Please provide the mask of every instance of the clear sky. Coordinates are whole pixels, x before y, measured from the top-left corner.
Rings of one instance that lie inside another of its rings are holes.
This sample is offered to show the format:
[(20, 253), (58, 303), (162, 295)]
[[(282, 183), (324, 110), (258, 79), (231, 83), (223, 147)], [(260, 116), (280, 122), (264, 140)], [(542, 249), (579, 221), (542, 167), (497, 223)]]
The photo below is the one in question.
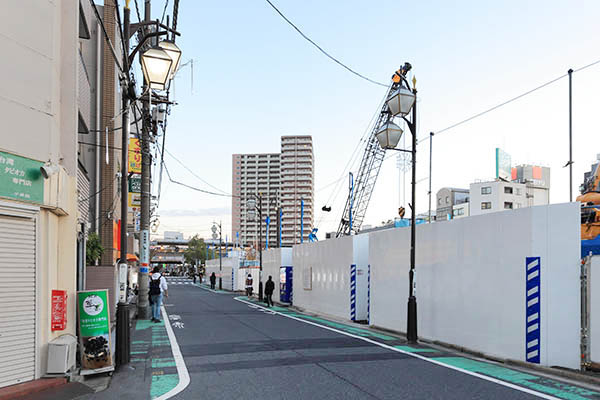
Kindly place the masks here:
[[(194, 59), (192, 91), (190, 66), (183, 67), (176, 78), (175, 97), (179, 104), (173, 108), (167, 124), (166, 148), (205, 181), (231, 194), (231, 153), (279, 152), (281, 134), (311, 134), (314, 141), (316, 218), (319, 235), (336, 230), (347, 193), (347, 173), (344, 169), (387, 89), (359, 79), (325, 57), (288, 26), (264, 0), (233, 0), (227, 1), (180, 1), (178, 28), (182, 34), (177, 43), (183, 49), (183, 62)], [(421, 1), (417, 2), (337, 0), (273, 0), (274, 4), (305, 33), (333, 55), (365, 76), (388, 83), (392, 73), (407, 60), (412, 64), (419, 94), (418, 132), (421, 138), (542, 84), (561, 75), (600, 59), (600, 1)], [(434, 194), (443, 186), (466, 187), (476, 179), (493, 179), (495, 172), (494, 148), (499, 146), (512, 155), (513, 164), (532, 163), (551, 167), (551, 202), (568, 202), (568, 169), (561, 167), (568, 161), (568, 78), (564, 79), (473, 121), (434, 137), (432, 185)], [(222, 220), (224, 233), (231, 234), (231, 199), (198, 193), (168, 182), (165, 175), (159, 211), (161, 224), (158, 232), (172, 230), (209, 237), (212, 220)], [(574, 193), (599, 150), (600, 63), (573, 75)], [(384, 163), (364, 223), (376, 224), (396, 216), (399, 200), (399, 175), (394, 154)], [(417, 212), (427, 212), (429, 141), (418, 146), (417, 172)], [(172, 157), (166, 155), (166, 162), (173, 178), (207, 190), (214, 190), (180, 166)], [(153, 17), (160, 17), (165, 2), (154, 0)], [(319, 211), (324, 204), (333, 206), (331, 214)], [(328, 185), (342, 178), (339, 185)]]

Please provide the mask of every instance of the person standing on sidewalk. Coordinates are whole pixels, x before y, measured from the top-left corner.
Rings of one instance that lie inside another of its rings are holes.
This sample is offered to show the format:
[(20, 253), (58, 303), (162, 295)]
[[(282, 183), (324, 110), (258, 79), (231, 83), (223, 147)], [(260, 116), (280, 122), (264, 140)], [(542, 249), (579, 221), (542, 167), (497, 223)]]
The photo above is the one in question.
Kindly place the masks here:
[(160, 317), (162, 301), (164, 296), (168, 297), (168, 286), (165, 278), (160, 272), (160, 267), (156, 266), (153, 270), (150, 278), (149, 289), (149, 294), (151, 298), (152, 310), (152, 322), (161, 322)]
[(216, 276), (214, 272), (210, 275), (210, 286), (212, 290), (214, 290), (216, 285)]
[(273, 302), (272, 297), (275, 287), (274, 283), (272, 279), (272, 276), (269, 275), (268, 279), (265, 285), (265, 291), (267, 307), (269, 307), (273, 306)]
[(247, 279), (246, 280), (245, 290), (246, 288), (246, 293), (247, 297), (251, 297), (252, 296), (253, 286), (253, 281), (252, 276), (249, 272)]

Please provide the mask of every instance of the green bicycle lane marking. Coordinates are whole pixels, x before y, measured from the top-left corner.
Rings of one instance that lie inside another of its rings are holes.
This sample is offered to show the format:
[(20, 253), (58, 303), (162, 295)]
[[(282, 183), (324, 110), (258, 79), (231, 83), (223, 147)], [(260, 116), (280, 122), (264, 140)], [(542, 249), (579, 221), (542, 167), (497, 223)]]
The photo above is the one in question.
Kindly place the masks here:
[[(157, 323), (147, 320), (138, 320), (135, 327), (135, 331), (146, 337), (146, 339), (132, 341), (132, 349), (131, 354), (136, 356), (130, 359), (132, 363), (145, 363), (147, 368), (151, 368), (151, 374), (150, 397), (153, 399), (161, 396), (176, 387), (179, 381), (179, 375), (171, 372), (176, 368), (176, 363), (170, 350), (170, 341), (165, 326), (165, 321)], [(159, 349), (169, 350), (159, 353), (170, 354), (159, 358), (152, 357), (152, 350)]]
[(442, 363), (463, 369), (467, 371), (474, 372), (492, 377), (540, 392), (564, 399), (573, 400), (600, 399), (600, 392), (596, 392), (586, 389), (561, 382), (553, 379), (541, 377), (497, 365), (491, 364), (462, 357), (437, 357), (432, 359)]
[[(505, 367), (462, 357), (456, 357), (451, 352), (424, 347), (416, 347), (405, 345), (394, 345), (393, 347), (408, 353), (441, 353), (447, 355), (427, 358), (447, 365), (488, 376), (542, 393), (569, 400), (600, 399), (600, 393), (558, 381), (554, 379), (541, 377), (525, 373)], [(327, 320), (323, 318), (305, 315), (282, 307), (270, 307), (271, 310), (293, 317), (308, 320), (362, 337), (373, 337), (387, 341), (398, 341), (398, 338), (369, 331), (365, 329), (354, 327), (348, 325)], [(263, 306), (260, 302), (242, 296), (238, 298)]]

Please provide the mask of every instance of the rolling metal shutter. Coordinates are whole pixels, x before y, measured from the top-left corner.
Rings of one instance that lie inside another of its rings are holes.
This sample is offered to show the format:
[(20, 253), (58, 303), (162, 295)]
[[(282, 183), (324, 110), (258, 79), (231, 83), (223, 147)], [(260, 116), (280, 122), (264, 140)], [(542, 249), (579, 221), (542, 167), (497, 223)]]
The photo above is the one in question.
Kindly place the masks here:
[(35, 220), (31, 218), (15, 217), (0, 215), (0, 387), (16, 384), (35, 379), (35, 334), (36, 330), (35, 313), (36, 278), (35, 273), (36, 251), (36, 233)]

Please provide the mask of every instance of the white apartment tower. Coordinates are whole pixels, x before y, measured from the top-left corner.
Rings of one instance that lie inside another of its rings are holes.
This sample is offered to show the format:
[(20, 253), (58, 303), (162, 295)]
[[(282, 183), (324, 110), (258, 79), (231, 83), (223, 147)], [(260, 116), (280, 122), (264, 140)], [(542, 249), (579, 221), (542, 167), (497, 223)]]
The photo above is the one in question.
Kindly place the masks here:
[[(266, 217), (269, 216), (269, 247), (277, 247), (279, 243), (278, 232), (278, 207), (282, 210), (281, 227), (282, 246), (289, 246), (300, 242), (301, 230), (306, 241), (313, 228), (314, 179), (312, 136), (281, 136), (281, 153), (253, 154), (233, 154), (232, 159), (232, 241), (242, 246), (250, 244), (258, 246), (260, 231), (258, 218), (251, 219), (248, 214), (247, 201), (254, 198), (258, 207), (259, 201), (256, 195), (262, 197), (262, 246), (266, 248)], [(304, 225), (301, 224), (301, 205), (304, 201)]]
[(262, 199), (262, 245), (266, 246), (266, 227), (265, 220), (268, 215), (270, 219), (269, 232), (269, 246), (274, 248), (277, 244), (277, 206), (280, 183), (280, 153), (269, 153), (265, 154), (233, 154), (232, 159), (232, 242), (237, 243), (241, 246), (252, 243), (258, 246), (260, 230), (258, 216), (252, 219), (248, 215), (247, 200), (255, 199), (258, 208), (259, 200), (255, 197), (259, 195)]
[[(314, 221), (314, 165), (312, 137), (308, 135), (300, 136), (281, 136), (281, 204), (283, 212), (282, 225), (282, 246), (290, 246), (300, 242), (301, 232), (303, 230), (303, 240), (307, 241), (312, 229)], [(304, 205), (303, 212), (301, 205), (303, 201)], [(303, 214), (303, 224), (300, 222)]]

